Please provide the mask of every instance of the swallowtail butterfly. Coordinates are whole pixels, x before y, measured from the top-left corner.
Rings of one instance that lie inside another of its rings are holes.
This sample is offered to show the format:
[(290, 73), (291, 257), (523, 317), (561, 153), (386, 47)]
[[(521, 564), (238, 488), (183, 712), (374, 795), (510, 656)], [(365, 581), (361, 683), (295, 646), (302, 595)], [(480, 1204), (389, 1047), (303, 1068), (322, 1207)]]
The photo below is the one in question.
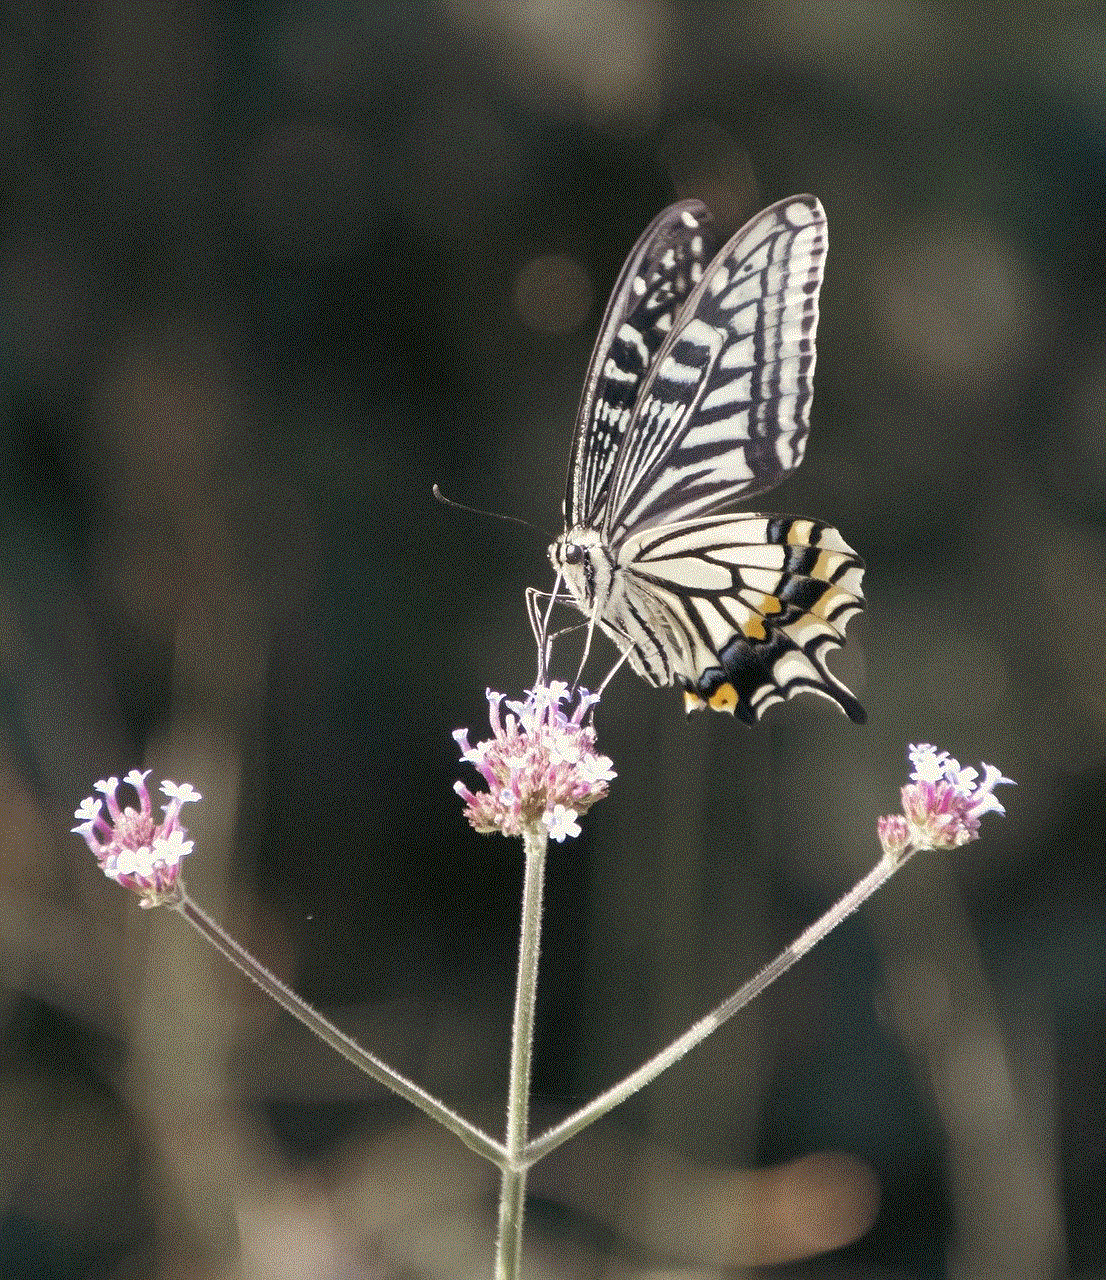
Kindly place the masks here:
[(575, 605), (610, 637), (641, 676), (654, 686), (681, 685), (688, 710), (709, 706), (753, 723), (771, 705), (807, 690), (833, 699), (856, 723), (866, 720), (862, 706), (825, 665), (826, 653), (843, 643), (846, 624), (862, 607), (862, 562), (834, 528), (808, 518), (733, 512), (735, 502), (770, 488), (802, 462), (809, 425), (819, 292), (827, 246), (826, 216), (817, 198), (801, 194), (758, 213), (712, 257), (712, 218), (699, 201), (684, 200), (663, 211), (644, 232), (626, 262), (609, 302), (588, 371), (572, 445), (565, 508), (565, 530), (548, 552)]

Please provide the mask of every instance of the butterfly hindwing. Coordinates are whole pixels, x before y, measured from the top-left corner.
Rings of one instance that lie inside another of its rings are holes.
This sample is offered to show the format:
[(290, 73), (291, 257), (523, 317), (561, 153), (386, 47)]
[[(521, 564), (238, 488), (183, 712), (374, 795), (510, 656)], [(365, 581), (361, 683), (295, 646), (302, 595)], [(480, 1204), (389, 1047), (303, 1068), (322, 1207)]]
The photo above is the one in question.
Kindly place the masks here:
[[(866, 718), (858, 702), (825, 665), (826, 652), (844, 643), (846, 622), (864, 606), (861, 585), (863, 564), (834, 528), (805, 518), (754, 514), (665, 524), (628, 537), (618, 551), (626, 595), (613, 601), (638, 652), (631, 651), (631, 663), (655, 683), (681, 683), (690, 708), (706, 704), (753, 722), (770, 705), (806, 690), (831, 698), (858, 723)], [(668, 669), (658, 672), (655, 655), (661, 649), (668, 655)]]
[(635, 529), (662, 521), (686, 519), (729, 509), (736, 501), (772, 486), (802, 462), (812, 393), (819, 292), (827, 244), (826, 218), (819, 202), (813, 196), (796, 196), (768, 208), (737, 233), (711, 263), (676, 317), (674, 326), (659, 349), (624, 436), (611, 480), (603, 528), (611, 545)]
[(708, 210), (697, 200), (684, 200), (665, 209), (645, 230), (623, 267), (608, 304), (585, 381), (570, 460), (565, 512), (567, 526), (596, 523), (606, 498), (607, 488), (624, 434), (658, 349), (671, 331), (676, 314), (702, 277), (703, 269), (714, 250), (713, 222)]

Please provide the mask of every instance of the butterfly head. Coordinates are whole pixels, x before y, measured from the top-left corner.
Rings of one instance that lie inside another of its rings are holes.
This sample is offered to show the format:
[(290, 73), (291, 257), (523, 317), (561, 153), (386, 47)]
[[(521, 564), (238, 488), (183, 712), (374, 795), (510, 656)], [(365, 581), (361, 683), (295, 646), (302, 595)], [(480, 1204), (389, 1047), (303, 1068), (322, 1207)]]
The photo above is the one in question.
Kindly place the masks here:
[(598, 531), (579, 525), (564, 532), (548, 549), (549, 558), (554, 568), (562, 578), (577, 605), (586, 613), (590, 613), (598, 600), (601, 608), (610, 594), (613, 566), (610, 554), (603, 545)]

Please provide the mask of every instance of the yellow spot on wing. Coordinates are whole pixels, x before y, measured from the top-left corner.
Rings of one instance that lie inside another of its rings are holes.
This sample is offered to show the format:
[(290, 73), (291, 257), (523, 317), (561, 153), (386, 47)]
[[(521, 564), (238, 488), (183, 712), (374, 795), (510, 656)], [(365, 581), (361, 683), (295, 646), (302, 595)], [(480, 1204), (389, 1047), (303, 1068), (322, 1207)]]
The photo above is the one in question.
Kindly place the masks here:
[(808, 576), (828, 582), (832, 581), (833, 575), (845, 558), (838, 553), (822, 550), (819, 554)]
[(808, 546), (813, 528), (813, 522), (806, 519), (796, 519), (792, 523), (787, 535), (787, 541), (788, 545)]
[(767, 637), (767, 632), (763, 618), (782, 612), (783, 608), (781, 601), (776, 596), (765, 594), (758, 597), (746, 592), (745, 597), (757, 612), (746, 620), (742, 625), (741, 629), (746, 638), (758, 641), (764, 641)]
[(709, 697), (709, 705), (715, 710), (728, 712), (733, 715), (737, 705), (738, 696), (735, 688), (731, 683), (725, 682)]
[(693, 692), (689, 690), (684, 690), (685, 711), (689, 713), (692, 711), (704, 708), (707, 704), (703, 699)]

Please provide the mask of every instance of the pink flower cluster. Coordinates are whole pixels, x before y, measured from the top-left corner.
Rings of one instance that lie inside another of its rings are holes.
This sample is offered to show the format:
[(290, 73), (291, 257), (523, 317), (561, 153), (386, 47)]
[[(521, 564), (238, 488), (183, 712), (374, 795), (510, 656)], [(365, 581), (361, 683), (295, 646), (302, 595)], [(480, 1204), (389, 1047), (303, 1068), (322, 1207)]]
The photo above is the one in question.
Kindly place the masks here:
[(993, 793), (994, 786), (1013, 783), (993, 765), (982, 763), (983, 777), (973, 767), (963, 767), (947, 753), (929, 743), (910, 746), (909, 754), (913, 767), (910, 783), (902, 788), (903, 813), (878, 818), (879, 839), (886, 855), (894, 857), (921, 850), (951, 850), (978, 838), (982, 815), (991, 812), (1004, 814), (1005, 810)]
[(507, 715), (501, 714), (502, 694), (487, 690), (493, 738), (470, 745), (465, 728), (454, 732), (464, 761), (476, 767), (490, 788), (476, 794), (459, 781), (454, 788), (464, 801), (467, 820), (478, 832), (516, 836), (543, 829), (557, 842), (581, 834), (577, 818), (607, 794), (608, 784), (616, 775), (609, 758), (595, 753), (595, 729), (583, 719), (599, 697), (581, 689), (576, 707), (568, 714), (561, 706), (571, 701), (568, 685), (561, 681), (529, 690), (525, 702), (506, 701)]
[[(181, 894), (178, 885), (181, 859), (192, 850), (193, 844), (179, 818), (182, 805), (203, 799), (189, 783), (161, 782), (160, 789), (170, 800), (163, 808), (162, 822), (155, 822), (149, 793), (145, 783), (150, 771), (131, 770), (124, 779), (137, 793), (139, 808), (121, 806), (117, 796), (120, 779), (113, 777), (98, 781), (94, 787), (105, 799), (86, 798), (74, 813), (80, 824), (71, 830), (86, 840), (105, 875), (138, 894), (143, 908), (176, 902)], [(102, 810), (106, 802), (107, 816)]]

